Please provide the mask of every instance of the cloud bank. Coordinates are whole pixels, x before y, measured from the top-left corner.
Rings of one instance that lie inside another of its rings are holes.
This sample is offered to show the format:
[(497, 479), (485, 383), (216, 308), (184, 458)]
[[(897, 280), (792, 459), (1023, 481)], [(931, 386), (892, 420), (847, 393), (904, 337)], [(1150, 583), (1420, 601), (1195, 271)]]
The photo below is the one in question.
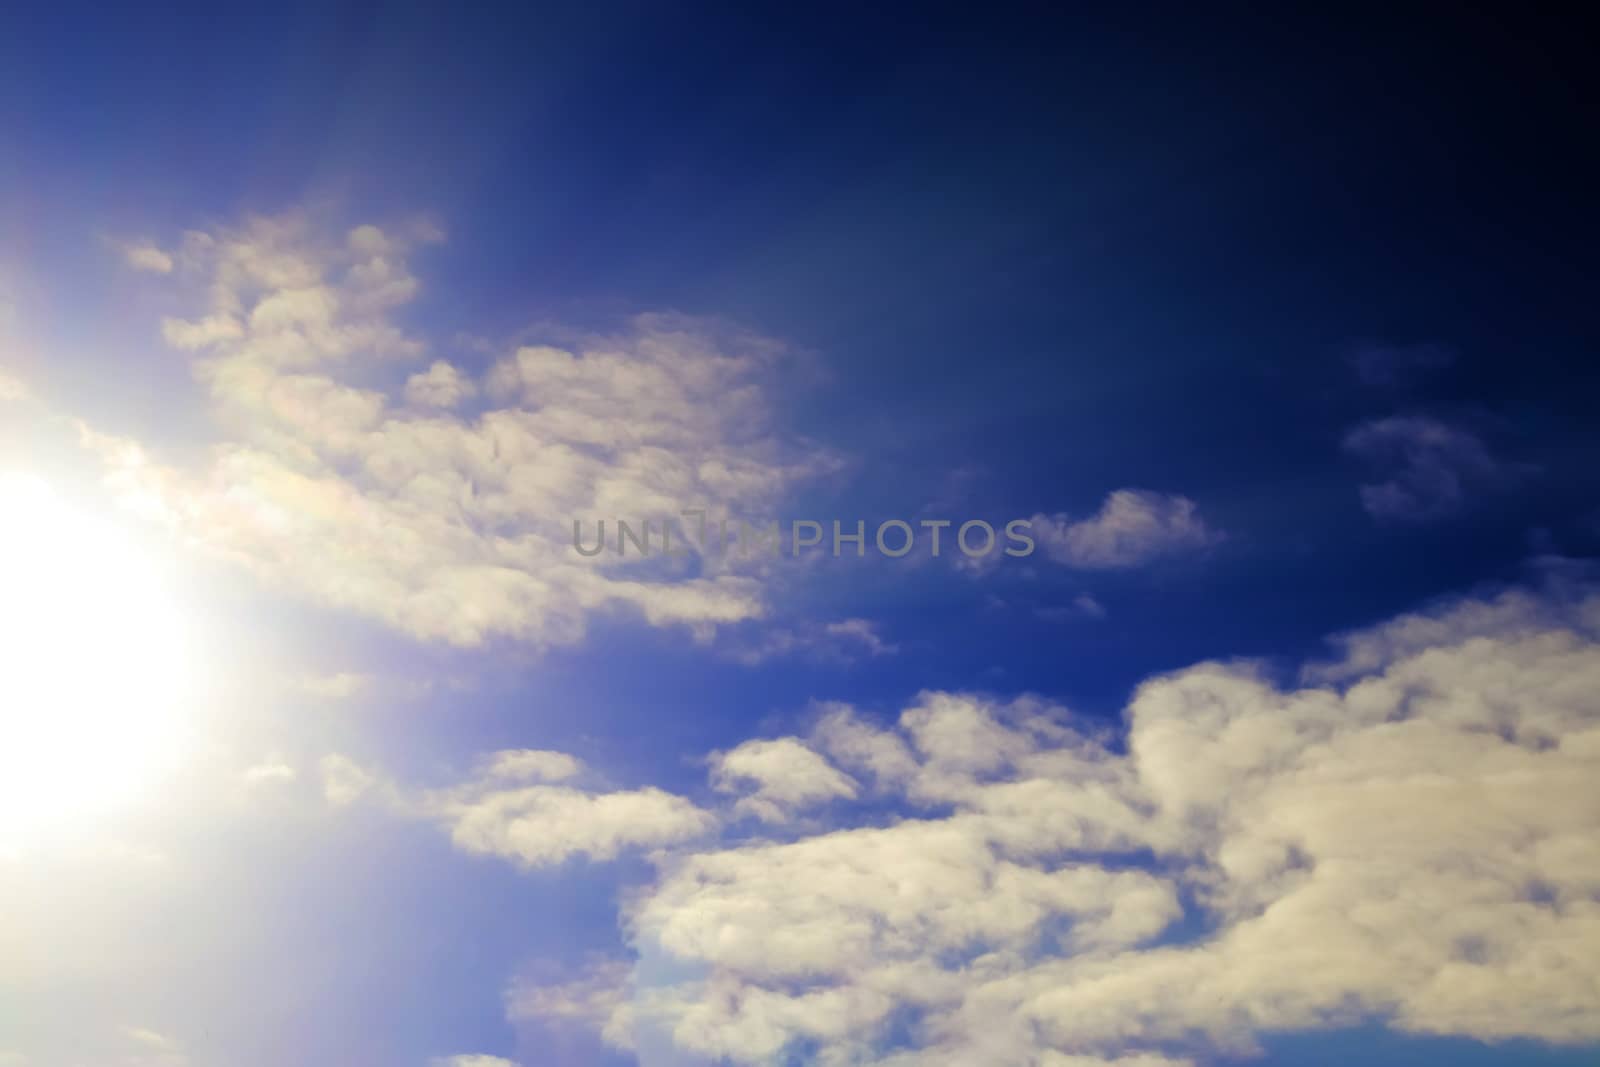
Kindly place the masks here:
[(1206, 663), (1151, 679), (1136, 690), (1119, 731), (1037, 698), (1001, 699), (972, 693), (924, 692), (887, 725), (842, 704), (823, 708), (808, 734), (747, 743), (713, 760), (713, 780), (737, 813), (764, 819), (745, 837), (702, 838), (659, 857), (659, 878), (628, 901), (622, 922), (637, 960), (611, 963), (567, 986), (519, 987), (510, 999), (514, 1019), (587, 1019), (617, 1045), (675, 1049), (682, 1062), (764, 1063), (785, 1054), (824, 1064), (1174, 1064), (1252, 1053), (1263, 1034), (1380, 1023), (1405, 1033), (1579, 1043), (1600, 1040), (1600, 664), (1600, 597), (1516, 592), (1454, 604), (1339, 638), (1333, 659), (1307, 666), (1291, 685), (1251, 663)]

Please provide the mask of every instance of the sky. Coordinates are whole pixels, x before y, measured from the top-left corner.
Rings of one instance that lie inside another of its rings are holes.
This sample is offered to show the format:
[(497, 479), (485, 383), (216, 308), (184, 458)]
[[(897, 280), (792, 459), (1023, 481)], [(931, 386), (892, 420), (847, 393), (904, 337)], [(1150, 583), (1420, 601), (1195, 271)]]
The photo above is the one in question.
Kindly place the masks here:
[(1596, 424), (1594, 73), (1581, 33), (1558, 17), (1433, 11), (1267, 17), (1144, 11), (597, 4), (563, 6), (289, 4), (185, 9), (16, 4), (0, 15), (0, 1067), (687, 1067), (693, 1065), (1156, 1067), (1346, 1063), (1572, 1067), (1600, 1054), (1600, 424)]

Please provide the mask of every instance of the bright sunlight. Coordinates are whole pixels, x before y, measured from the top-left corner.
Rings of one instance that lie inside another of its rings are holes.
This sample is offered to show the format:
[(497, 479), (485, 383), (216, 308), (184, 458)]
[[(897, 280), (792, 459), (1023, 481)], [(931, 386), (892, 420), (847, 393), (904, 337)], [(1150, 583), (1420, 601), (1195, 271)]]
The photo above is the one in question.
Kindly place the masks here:
[(0, 472), (0, 849), (113, 812), (174, 764), (182, 743), (182, 707), (188, 672), (185, 637), (176, 605), (149, 559), (113, 526), (77, 508), (43, 480), (30, 475)]

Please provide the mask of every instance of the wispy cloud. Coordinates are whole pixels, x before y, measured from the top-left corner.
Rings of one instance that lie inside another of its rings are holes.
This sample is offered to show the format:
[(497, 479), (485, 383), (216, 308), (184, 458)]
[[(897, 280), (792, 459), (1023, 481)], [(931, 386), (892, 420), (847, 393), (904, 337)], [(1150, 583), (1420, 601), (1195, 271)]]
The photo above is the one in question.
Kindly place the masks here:
[(1425, 343), (1406, 345), (1367, 343), (1351, 348), (1346, 357), (1350, 365), (1364, 384), (1380, 387), (1402, 387), (1414, 384), (1430, 374), (1453, 365), (1456, 359), (1456, 352), (1448, 346), (1437, 343)]
[(797, 621), (726, 627), (716, 643), (717, 653), (738, 662), (753, 666), (773, 660), (793, 657), (820, 663), (844, 665), (897, 653), (900, 646), (884, 638), (879, 624), (867, 619), (855, 617), (829, 622)]
[(1138, 489), (1121, 489), (1109, 493), (1097, 514), (1076, 520), (1064, 513), (1032, 516), (1032, 531), (1044, 556), (1057, 562), (1080, 569), (1123, 569), (1137, 567), (1163, 557), (1202, 550), (1218, 543), (1223, 535), (1204, 522), (1194, 501), (1185, 496)]
[(330, 754), (321, 760), (321, 769), (324, 797), (329, 804), (335, 807), (344, 807), (356, 803), (376, 790), (386, 793), (391, 792), (378, 776), (364, 768), (348, 757), (338, 754)]
[(119, 245), (120, 250), (126, 263), (134, 269), (162, 274), (171, 273), (174, 268), (174, 261), (172, 256), (151, 242), (136, 242)]
[(1036, 609), (1035, 614), (1038, 618), (1051, 622), (1062, 622), (1086, 619), (1101, 619), (1106, 617), (1107, 611), (1097, 598), (1087, 593), (1076, 595), (1068, 604), (1043, 606)]
[(1527, 467), (1503, 462), (1494, 457), (1482, 440), (1471, 432), (1425, 415), (1406, 415), (1370, 420), (1347, 432), (1343, 442), (1344, 450), (1378, 468), (1387, 476), (1382, 480), (1361, 485), (1360, 492), (1363, 507), (1376, 518), (1409, 522), (1425, 521), (1447, 516), (1464, 509), (1473, 493), (1503, 487), (1528, 471)]
[[(375, 368), (423, 359), (431, 343), (401, 327), (394, 313), (421, 291), (407, 256), (440, 236), (424, 223), (330, 234), (298, 216), (253, 221), (237, 229), (187, 235), (173, 255), (175, 279), (199, 304), (196, 315), (163, 323), (168, 342), (193, 355), (195, 373), (209, 388), (222, 434), (205, 466), (169, 464), (137, 443), (86, 432), (85, 441), (105, 457), (110, 483), (126, 496), (154, 502), (183, 535), (257, 571), (264, 579), (341, 609), (373, 617), (418, 638), (471, 646), (502, 636), (537, 645), (577, 642), (595, 613), (630, 613), (651, 624), (705, 627), (760, 618), (768, 609), (761, 576), (723, 569), (656, 571), (614, 558), (581, 561), (570, 549), (570, 516), (671, 514), (692, 505), (717, 513), (761, 516), (792, 486), (837, 465), (827, 452), (777, 430), (768, 394), (783, 346), (721, 324), (669, 315), (641, 315), (610, 334), (566, 335), (555, 344), (524, 344), (503, 352), (480, 378), (440, 358), (412, 375), (398, 397), (365, 384)], [(487, 404), (468, 416), (451, 410), (479, 393)]]
[(590, 963), (578, 977), (560, 980), (547, 973), (529, 973), (514, 980), (506, 995), (507, 1018), (514, 1023), (537, 1021), (548, 1026), (574, 1026), (595, 1030), (608, 1044), (629, 1050), (634, 1047), (631, 1003), (635, 994), (632, 963), (618, 959), (602, 959)]
[(298, 778), (298, 773), (294, 767), (280, 758), (273, 757), (265, 760), (246, 769), (243, 773), (243, 780), (246, 786), (254, 789), (267, 788), (292, 784)]
[(342, 700), (351, 698), (370, 691), (377, 683), (377, 679), (372, 675), (356, 672), (339, 672), (325, 675), (311, 675), (295, 679), (293, 685), (296, 690), (315, 697), (330, 700)]
[(0, 372), (0, 402), (19, 402), (31, 399), (31, 392), (20, 380)]

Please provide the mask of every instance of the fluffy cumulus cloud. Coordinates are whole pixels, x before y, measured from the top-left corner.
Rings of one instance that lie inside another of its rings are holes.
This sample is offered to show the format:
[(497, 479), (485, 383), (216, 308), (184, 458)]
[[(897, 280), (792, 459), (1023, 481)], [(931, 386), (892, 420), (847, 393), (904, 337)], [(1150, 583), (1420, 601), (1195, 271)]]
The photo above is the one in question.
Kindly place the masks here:
[(648, 850), (682, 843), (705, 836), (717, 826), (717, 818), (688, 800), (659, 789), (606, 790), (571, 781), (583, 774), (582, 763), (565, 754), (533, 750), (499, 752), (486, 761), (479, 774), (464, 784), (399, 802), (414, 815), (443, 824), (457, 847), (469, 853), (502, 857), (524, 868), (558, 865), (576, 856), (605, 862), (630, 849)]
[(1352, 429), (1343, 440), (1344, 451), (1383, 471), (1383, 480), (1361, 485), (1360, 494), (1364, 508), (1376, 518), (1411, 522), (1440, 518), (1463, 509), (1473, 493), (1501, 487), (1515, 479), (1524, 469), (1498, 460), (1475, 434), (1427, 416), (1407, 415), (1370, 420)]
[(1218, 542), (1222, 535), (1204, 522), (1194, 501), (1186, 497), (1138, 489), (1120, 489), (1109, 493), (1097, 514), (1076, 520), (1064, 513), (1033, 515), (1031, 529), (1042, 553), (1051, 560), (1080, 569), (1114, 569), (1135, 567), (1165, 556), (1201, 550)]
[(773, 740), (753, 740), (712, 758), (713, 783), (720, 792), (743, 794), (735, 804), (735, 811), (770, 822), (784, 822), (796, 810), (835, 798), (850, 799), (857, 795), (857, 784), (817, 752), (792, 738)]
[(472, 646), (500, 636), (538, 645), (576, 641), (596, 613), (620, 611), (659, 625), (688, 625), (701, 635), (720, 625), (763, 617), (769, 606), (761, 577), (696, 560), (584, 559), (572, 550), (572, 519), (677, 516), (684, 507), (760, 518), (796, 483), (835, 466), (834, 457), (776, 431), (769, 398), (785, 352), (769, 340), (713, 323), (666, 315), (642, 315), (612, 333), (509, 346), (476, 372), (433, 354), (431, 343), (402, 324), (401, 313), (422, 288), (407, 263), (419, 247), (441, 239), (432, 226), (358, 227), (332, 239), (300, 217), (256, 220), (236, 230), (188, 234), (175, 249), (141, 254), (140, 265), (153, 266), (156, 252), (171, 260), (170, 281), (195, 299), (194, 314), (162, 323), (166, 341), (188, 355), (213, 404), (220, 438), (201, 463), (165, 462), (136, 443), (85, 433), (85, 442), (104, 456), (112, 487), (189, 539), (258, 571), (266, 580), (338, 608), (375, 618), (419, 638)]
[(568, 780), (578, 775), (582, 769), (582, 763), (568, 754), (545, 750), (504, 750), (496, 753), (486, 761), (485, 771), (488, 778), (514, 781), (533, 780), (556, 782)]
[(477, 393), (476, 387), (472, 381), (457, 368), (441, 360), (433, 363), (426, 371), (413, 375), (407, 380), (405, 395), (410, 404), (420, 407), (453, 408)]
[(623, 922), (637, 960), (610, 962), (568, 984), (518, 984), (510, 1000), (516, 1019), (589, 1020), (615, 1045), (675, 1049), (682, 1062), (764, 1063), (786, 1055), (824, 1064), (1158, 1065), (1250, 1054), (1263, 1034), (1380, 1022), (1407, 1033), (1574, 1043), (1600, 1041), (1600, 836), (1600, 595), (1512, 593), (1446, 606), (1340, 639), (1335, 656), (1287, 682), (1250, 663), (1206, 663), (1146, 681), (1113, 732), (1041, 700), (927, 692), (887, 724), (843, 706), (824, 707), (806, 735), (745, 744), (714, 759), (712, 777), (754, 813), (781, 816), (783, 830), (697, 843), (658, 855), (659, 877), (627, 905)]

